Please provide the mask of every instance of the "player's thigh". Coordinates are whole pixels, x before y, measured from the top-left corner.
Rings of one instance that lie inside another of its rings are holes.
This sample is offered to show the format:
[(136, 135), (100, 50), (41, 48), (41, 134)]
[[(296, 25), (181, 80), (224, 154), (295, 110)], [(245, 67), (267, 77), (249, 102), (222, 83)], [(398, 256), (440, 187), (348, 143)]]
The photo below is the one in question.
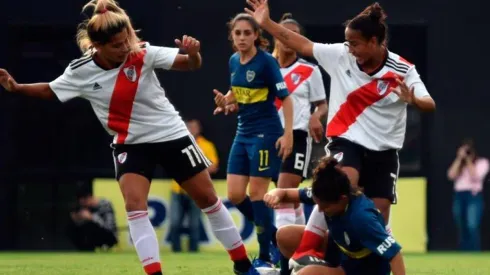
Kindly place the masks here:
[(338, 162), (342, 164), (342, 169), (347, 175), (352, 185), (357, 186), (359, 182), (360, 172), (362, 169), (362, 163), (363, 155), (362, 148), (358, 145), (353, 143), (347, 139), (334, 137), (335, 138), (331, 138), (325, 148), (326, 156), (335, 158)]
[(291, 258), (301, 242), (302, 237), (305, 229), (305, 225), (287, 225), (279, 228), (276, 234), (277, 243), (278, 247), (283, 255), (287, 258)]
[(188, 194), (196, 203), (201, 208), (206, 208), (217, 202), (217, 197), (209, 174), (207, 170), (211, 163), (204, 155), (192, 136), (189, 135), (170, 141), (159, 143), (155, 151), (158, 153), (160, 162), (167, 174), (177, 182)]
[(152, 152), (151, 144), (137, 144), (131, 145), (119, 144), (121, 145), (115, 144), (113, 147), (113, 153), (116, 175), (125, 203), (127, 211), (146, 210), (147, 208), (147, 199), (150, 187), (150, 185), (156, 164), (155, 158)]
[(294, 137), (294, 141), (292, 153), (282, 162), (278, 184), (278, 187), (285, 188), (290, 187), (295, 188), (307, 177), (308, 173), (309, 164), (311, 159), (312, 141), (307, 132), (300, 130), (295, 130), (293, 133)]
[(294, 274), (303, 275), (347, 275), (343, 270), (343, 269), (339, 267), (337, 268), (332, 268), (324, 266), (318, 265), (308, 265), (300, 270), (296, 273)]

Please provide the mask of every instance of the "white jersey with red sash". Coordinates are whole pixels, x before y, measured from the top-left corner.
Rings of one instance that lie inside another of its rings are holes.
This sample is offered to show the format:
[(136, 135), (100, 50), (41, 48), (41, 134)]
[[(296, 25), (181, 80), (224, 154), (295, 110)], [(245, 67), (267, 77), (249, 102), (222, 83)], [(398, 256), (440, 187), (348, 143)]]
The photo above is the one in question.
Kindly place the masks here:
[(165, 92), (160, 83), (154, 71), (155, 68), (170, 69), (178, 53), (178, 49), (172, 48), (151, 46), (147, 43), (144, 43), (140, 52), (128, 56), (126, 61), (117, 68), (109, 70), (104, 69), (95, 62), (91, 55), (72, 61), (63, 74), (49, 84), (51, 88), (60, 101), (64, 102), (76, 97), (87, 99), (90, 103), (96, 115), (104, 127), (114, 138), (114, 144), (154, 143), (174, 140), (188, 135), (188, 131), (178, 112), (165, 96)]
[(349, 51), (348, 45), (343, 43), (331, 44), (314, 43), (313, 53), (320, 66), (322, 66), (330, 76), (331, 80), (327, 129), (327, 137), (341, 137), (349, 140), (366, 148), (377, 151), (402, 148), (405, 136), (406, 126), (406, 103), (390, 90), (398, 86), (396, 79), (404, 81), (407, 86), (414, 89), (415, 97), (430, 96), (414, 65), (398, 55), (389, 51), (382, 67), (371, 75), (367, 74), (360, 69), (355, 58)]
[[(317, 66), (302, 59), (296, 59), (298, 60), (288, 67), (281, 68), (281, 72), (285, 81), (293, 103), (294, 116), (293, 125), (293, 130), (303, 130), (308, 132), (309, 120), (311, 116), (311, 103), (314, 102), (325, 100), (326, 97), (324, 85), (321, 73)], [(276, 99), (275, 103), (278, 110), (282, 125), (284, 126), (284, 116), (282, 108), (282, 101)]]

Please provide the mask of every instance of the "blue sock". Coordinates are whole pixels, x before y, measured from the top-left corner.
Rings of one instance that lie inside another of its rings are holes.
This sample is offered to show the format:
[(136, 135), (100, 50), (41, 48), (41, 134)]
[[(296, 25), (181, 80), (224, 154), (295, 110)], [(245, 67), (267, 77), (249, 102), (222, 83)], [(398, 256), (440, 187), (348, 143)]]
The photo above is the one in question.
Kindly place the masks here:
[[(271, 241), (274, 246), (277, 247), (277, 238), (276, 240), (277, 227), (273, 224), (271, 224)], [(273, 217), (273, 214), (274, 210), (272, 209), (270, 209), (271, 213), (271, 217)]]
[(280, 275), (289, 275), (291, 274), (291, 270), (289, 268), (289, 259), (285, 257), (281, 254), (280, 261)]
[(257, 232), (257, 237), (259, 244), (259, 259), (266, 261), (270, 261), (269, 247), (271, 242), (272, 220), (271, 213), (266, 205), (263, 201), (255, 201), (252, 202), (254, 213), (256, 230)]
[(254, 210), (252, 206), (252, 203), (248, 195), (241, 203), (240, 203), (234, 206), (242, 213), (247, 220), (253, 223), (254, 223)]

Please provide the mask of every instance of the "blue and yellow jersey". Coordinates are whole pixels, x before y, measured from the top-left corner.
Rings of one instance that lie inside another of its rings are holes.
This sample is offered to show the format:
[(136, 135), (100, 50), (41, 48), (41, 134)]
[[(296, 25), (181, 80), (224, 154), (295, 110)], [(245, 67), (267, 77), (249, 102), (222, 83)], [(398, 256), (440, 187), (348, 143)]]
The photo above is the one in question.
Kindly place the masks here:
[[(384, 270), (389, 273), (389, 263), (394, 256), (401, 250), (401, 247), (391, 235), (386, 231), (384, 219), (380, 213), (375, 207), (374, 203), (364, 195), (352, 196), (346, 211), (343, 215), (336, 217), (325, 216), (329, 230), (329, 241), (325, 260), (332, 266), (336, 266), (349, 259), (352, 267), (352, 260), (359, 261), (359, 264), (367, 264), (377, 270)], [(378, 271), (372, 274), (375, 275), (382, 273)]]
[(240, 55), (236, 53), (232, 55), (229, 61), (229, 65), (231, 77), (231, 89), (239, 106), (238, 119), (237, 136), (255, 136), (261, 134), (275, 134), (282, 135), (283, 131), (278, 112), (274, 103), (276, 97), (282, 100), (289, 95), (288, 91), (277, 62), (270, 54), (262, 50), (258, 49), (257, 53), (250, 61), (245, 64), (240, 64)]

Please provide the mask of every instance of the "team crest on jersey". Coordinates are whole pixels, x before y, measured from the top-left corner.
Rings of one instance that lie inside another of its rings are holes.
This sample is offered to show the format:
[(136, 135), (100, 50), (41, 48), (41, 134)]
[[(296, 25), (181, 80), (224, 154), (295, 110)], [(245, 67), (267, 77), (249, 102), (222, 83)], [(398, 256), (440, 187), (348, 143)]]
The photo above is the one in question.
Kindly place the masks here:
[(134, 65), (126, 68), (124, 68), (124, 72), (126, 76), (131, 82), (135, 82), (137, 78), (137, 75), (135, 66)]
[(387, 90), (389, 85), (388, 81), (380, 80), (378, 80), (377, 85), (377, 90), (380, 95), (381, 95), (385, 94)]
[(249, 69), (246, 73), (246, 78), (248, 82), (252, 82), (254, 80), (255, 76), (255, 72), (250, 70)]
[(296, 86), (300, 81), (301, 79), (301, 75), (294, 73), (291, 74), (291, 79)]
[(120, 153), (117, 157), (118, 162), (121, 164), (122, 164), (126, 161), (127, 157), (127, 152), (122, 152), (124, 153)]
[(347, 233), (345, 232), (344, 231), (344, 236), (345, 242), (349, 247), (350, 244), (350, 239)]

